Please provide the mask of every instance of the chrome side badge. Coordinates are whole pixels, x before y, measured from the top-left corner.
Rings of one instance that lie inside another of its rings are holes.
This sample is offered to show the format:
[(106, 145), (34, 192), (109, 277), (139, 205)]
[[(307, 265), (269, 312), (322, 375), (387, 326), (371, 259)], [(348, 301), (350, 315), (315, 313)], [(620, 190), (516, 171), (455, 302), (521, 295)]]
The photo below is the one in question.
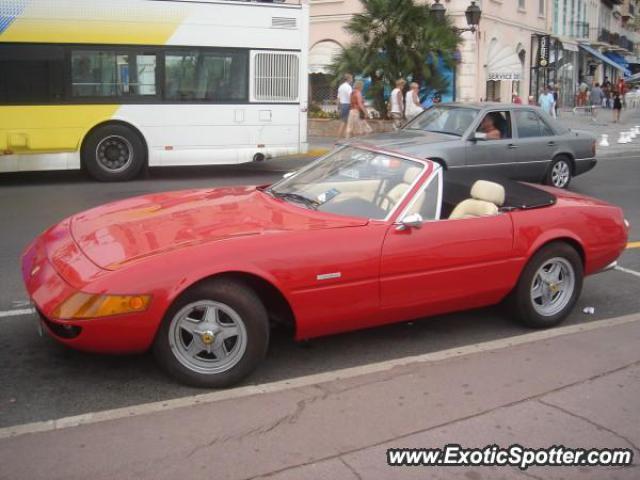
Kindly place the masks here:
[(332, 279), (341, 278), (341, 272), (333, 272), (335, 273), (331, 273), (321, 274), (317, 275), (317, 280), (325, 280)]

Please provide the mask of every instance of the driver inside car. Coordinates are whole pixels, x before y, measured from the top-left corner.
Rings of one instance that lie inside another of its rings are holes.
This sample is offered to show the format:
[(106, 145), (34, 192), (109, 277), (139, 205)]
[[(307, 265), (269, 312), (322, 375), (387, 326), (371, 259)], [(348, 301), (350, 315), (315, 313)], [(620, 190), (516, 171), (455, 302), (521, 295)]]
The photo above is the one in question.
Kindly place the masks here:
[(502, 138), (502, 135), (496, 124), (496, 118), (490, 113), (484, 117), (477, 131), (487, 134), (487, 140), (498, 140)]

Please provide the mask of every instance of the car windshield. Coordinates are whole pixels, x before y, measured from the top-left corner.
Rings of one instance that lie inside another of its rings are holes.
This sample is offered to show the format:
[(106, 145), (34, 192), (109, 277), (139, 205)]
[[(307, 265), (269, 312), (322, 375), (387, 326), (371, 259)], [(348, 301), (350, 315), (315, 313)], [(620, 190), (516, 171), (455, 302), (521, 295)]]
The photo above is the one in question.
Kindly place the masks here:
[(441, 133), (460, 136), (467, 130), (478, 114), (478, 110), (465, 107), (443, 106), (435, 106), (426, 110), (404, 127), (404, 129)]
[(403, 198), (426, 166), (422, 163), (356, 147), (344, 147), (333, 152), (291, 176), (280, 181), (266, 191), (274, 196), (302, 207), (335, 214), (381, 220), (386, 219)]

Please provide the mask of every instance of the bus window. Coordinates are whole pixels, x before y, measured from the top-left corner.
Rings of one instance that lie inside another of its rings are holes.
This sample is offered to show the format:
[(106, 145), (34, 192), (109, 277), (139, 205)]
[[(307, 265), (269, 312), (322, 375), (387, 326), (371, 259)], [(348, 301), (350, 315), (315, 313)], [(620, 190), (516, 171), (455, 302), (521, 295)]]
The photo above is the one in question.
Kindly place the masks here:
[(152, 54), (143, 54), (123, 53), (112, 51), (84, 50), (73, 50), (71, 56), (72, 97), (112, 97), (156, 95), (155, 75), (156, 67), (156, 56)]
[(64, 98), (64, 48), (60, 46), (30, 45), (6, 45), (0, 44), (0, 104), (19, 104), (54, 103)]
[(196, 50), (187, 52), (168, 52), (165, 57), (165, 97), (170, 100), (191, 101), (235, 102), (247, 100), (247, 89), (248, 75), (247, 62), (248, 56), (246, 52), (230, 52), (200, 51)]

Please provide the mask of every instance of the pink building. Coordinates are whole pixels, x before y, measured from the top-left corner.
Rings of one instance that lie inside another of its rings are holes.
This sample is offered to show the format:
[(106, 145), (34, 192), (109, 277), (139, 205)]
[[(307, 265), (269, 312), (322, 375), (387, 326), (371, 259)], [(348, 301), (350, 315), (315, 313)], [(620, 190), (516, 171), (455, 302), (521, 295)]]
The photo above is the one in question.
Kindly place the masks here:
[[(478, 31), (462, 33), (463, 42), (460, 47), (461, 60), (455, 72), (455, 97), (461, 101), (494, 100), (511, 101), (513, 91), (517, 92), (525, 101), (530, 94), (530, 74), (533, 56), (531, 51), (537, 35), (545, 35), (548, 28), (548, 0), (482, 0), (475, 2), (482, 8), (482, 16)], [(349, 42), (349, 38), (343, 27), (354, 13), (360, 12), (361, 6), (359, 0), (311, 0), (310, 51), (310, 73), (325, 73), (333, 55)], [(471, 0), (441, 0), (448, 13), (458, 28), (467, 28), (465, 12)], [(311, 88), (320, 84), (312, 75)]]

